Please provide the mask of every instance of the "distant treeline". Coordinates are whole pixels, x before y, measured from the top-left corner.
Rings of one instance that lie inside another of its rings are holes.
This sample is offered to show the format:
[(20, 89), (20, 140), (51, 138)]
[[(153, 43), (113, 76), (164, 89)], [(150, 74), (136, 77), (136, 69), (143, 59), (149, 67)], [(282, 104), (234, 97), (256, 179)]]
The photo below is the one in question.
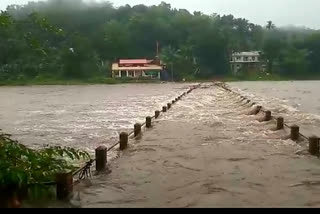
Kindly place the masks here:
[(87, 3), (80, 0), (49, 0), (45, 2), (31, 2), (24, 6), (13, 5), (8, 7), (6, 11), (2, 11), (0, 17), (0, 83), (7, 82), (37, 80), (82, 80), (106, 78), (110, 73), (110, 63), (119, 58), (154, 58), (156, 54), (156, 42), (160, 44), (160, 58), (168, 65), (168, 69), (174, 68), (174, 76), (175, 80), (188, 79), (209, 79), (217, 76), (221, 77), (230, 75), (229, 57), (232, 51), (240, 51), (261, 50), (269, 73), (289, 77), (320, 76), (320, 32), (315, 30), (294, 27), (278, 28), (270, 21), (264, 27), (248, 22), (248, 20), (230, 16), (221, 16), (217, 14), (207, 15), (200, 12), (190, 13), (186, 10), (172, 9), (170, 5), (164, 2), (157, 6), (149, 6), (139, 5), (132, 7), (128, 5), (116, 8), (110, 3)]

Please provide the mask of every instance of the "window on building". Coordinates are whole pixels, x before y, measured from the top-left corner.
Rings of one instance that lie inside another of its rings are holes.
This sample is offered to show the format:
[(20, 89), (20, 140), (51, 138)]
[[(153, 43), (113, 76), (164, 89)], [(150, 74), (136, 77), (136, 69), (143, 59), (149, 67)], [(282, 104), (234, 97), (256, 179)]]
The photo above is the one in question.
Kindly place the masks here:
[(256, 59), (257, 58), (253, 56), (252, 59), (252, 61), (255, 61)]
[(241, 60), (241, 57), (236, 57), (236, 60)]
[(244, 57), (244, 61), (248, 61), (248, 57)]

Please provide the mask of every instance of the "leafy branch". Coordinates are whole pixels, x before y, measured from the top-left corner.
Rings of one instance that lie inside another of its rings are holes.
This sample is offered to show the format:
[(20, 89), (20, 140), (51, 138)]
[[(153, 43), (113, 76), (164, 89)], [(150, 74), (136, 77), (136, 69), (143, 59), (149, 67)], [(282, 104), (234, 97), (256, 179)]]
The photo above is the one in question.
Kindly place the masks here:
[(0, 188), (18, 188), (27, 186), (36, 183), (40, 183), (53, 181), (56, 173), (63, 171), (72, 171), (76, 168), (66, 159), (68, 158), (72, 160), (86, 160), (90, 159), (90, 155), (86, 152), (67, 147), (66, 148), (58, 147), (47, 147), (41, 150), (32, 150), (14, 140), (12, 140), (10, 135), (1, 132), (0, 135)]

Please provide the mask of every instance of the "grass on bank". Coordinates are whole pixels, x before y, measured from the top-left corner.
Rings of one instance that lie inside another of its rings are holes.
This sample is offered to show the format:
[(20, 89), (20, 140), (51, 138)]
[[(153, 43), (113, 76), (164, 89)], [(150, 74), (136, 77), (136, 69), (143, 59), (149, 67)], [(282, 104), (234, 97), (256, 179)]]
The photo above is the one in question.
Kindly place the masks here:
[(137, 83), (157, 83), (160, 81), (154, 80), (147, 80), (139, 79), (141, 80), (123, 79), (102, 78), (91, 78), (89, 79), (64, 79), (66, 80), (60, 79), (44, 79), (38, 80), (40, 79), (16, 80), (10, 80), (0, 81), (0, 86), (19, 86), (40, 85), (81, 85), (100, 84), (106, 84), (111, 85), (116, 84)]
[[(117, 84), (143, 83), (157, 83), (162, 82), (158, 80), (142, 79), (132, 79), (128, 78), (118, 79), (99, 77), (94, 78), (86, 79), (65, 79), (43, 78), (28, 79), (12, 80), (0, 80), (0, 86), (20, 86), (43, 85), (81, 85), (104, 84), (110, 85)], [(190, 83), (197, 82), (206, 82), (215, 80), (228, 82), (243, 81), (284, 81), (307, 80), (320, 80), (320, 76), (312, 75), (294, 75), (288, 76), (276, 74), (260, 73), (252, 73), (250, 74), (242, 75), (234, 76), (236, 75), (219, 76), (213, 77), (209, 79), (202, 79), (191, 77), (185, 78), (183, 82), (190, 82)], [(183, 81), (175, 81), (177, 82), (181, 82)]]

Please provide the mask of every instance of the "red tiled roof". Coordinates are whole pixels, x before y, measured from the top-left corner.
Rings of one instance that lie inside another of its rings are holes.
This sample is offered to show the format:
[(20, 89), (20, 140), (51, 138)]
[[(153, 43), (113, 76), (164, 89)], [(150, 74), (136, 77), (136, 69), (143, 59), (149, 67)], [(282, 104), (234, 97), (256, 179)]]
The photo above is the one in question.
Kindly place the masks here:
[(136, 70), (163, 70), (163, 67), (158, 65), (153, 65), (137, 66), (129, 66), (131, 67), (123, 66), (119, 66), (119, 64), (117, 63), (113, 63), (112, 66), (112, 70), (114, 71), (125, 70), (123, 71), (129, 70), (127, 71)]
[(121, 59), (119, 62), (120, 65), (125, 64), (148, 64), (148, 63), (147, 59)]

